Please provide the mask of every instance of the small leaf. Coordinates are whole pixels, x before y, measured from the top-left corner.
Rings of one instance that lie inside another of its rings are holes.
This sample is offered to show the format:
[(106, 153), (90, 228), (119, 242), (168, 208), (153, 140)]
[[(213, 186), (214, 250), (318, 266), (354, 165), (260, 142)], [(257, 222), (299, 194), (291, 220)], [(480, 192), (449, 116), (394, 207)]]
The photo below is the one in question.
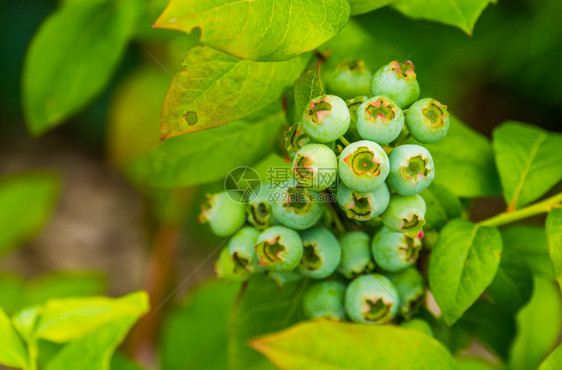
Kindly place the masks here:
[(545, 361), (540, 365), (539, 370), (557, 370), (561, 368), (562, 368), (562, 345), (560, 345), (553, 351)]
[(156, 23), (156, 27), (174, 29), (190, 33), (194, 28), (201, 28), (201, 41), (212, 47), (237, 57), (265, 61), (285, 60), (314, 49), (318, 46), (338, 33), (345, 25), (349, 17), (350, 8), (347, 0), (297, 0), (261, 1), (213, 0), (208, 1), (190, 0), (171, 0), (168, 6)]
[(463, 124), (456, 117), (451, 117), (449, 130), (447, 136), (442, 140), (434, 144), (425, 145), (432, 155), (438, 174), (435, 181), (446, 187), (456, 195), (460, 197), (473, 197), (492, 196), (501, 194), (501, 189), (494, 161), (492, 147), (488, 139)]
[(495, 227), (480, 227), (466, 220), (458, 219), (452, 221), (443, 229), (431, 256), (429, 267), (429, 279), (430, 287), (436, 301), (443, 312), (443, 316), (448, 325), (453, 325), (476, 300), (493, 280), (500, 262), (502, 247), (501, 235)]
[(504, 197), (511, 210), (532, 202), (541, 196), (562, 179), (562, 152), (560, 148), (562, 144), (562, 135), (548, 132), (537, 127), (515, 122), (506, 122), (493, 131), (493, 143), (496, 163), (499, 171)]
[(503, 241), (504, 249), (509, 249), (515, 252), (524, 260), (534, 274), (549, 279), (554, 279), (554, 273), (552, 263), (549, 254), (549, 249), (546, 236), (545, 228), (541, 226), (525, 225), (514, 225), (503, 228), (501, 232)]
[(479, 16), (489, 3), (495, 0), (450, 0), (446, 1), (436, 0), (398, 0), (391, 5), (405, 15), (415, 19), (423, 19), (440, 22), (446, 24), (458, 27), (471, 36), (475, 24)]
[(349, 0), (351, 8), (351, 15), (363, 14), (379, 8), (383, 7), (392, 3), (397, 0)]
[(307, 71), (296, 80), (294, 84), (294, 101), (295, 119), (300, 120), (306, 105), (310, 102), (310, 100), (323, 94), (323, 90), (320, 77), (320, 63), (317, 63), (316, 65)]
[(557, 280), (562, 292), (562, 208), (554, 208), (549, 212), (546, 223), (546, 232), (548, 239), (550, 257), (552, 262)]
[(162, 188), (181, 187), (221, 180), (231, 170), (239, 166), (250, 166), (265, 156), (269, 150), (269, 145), (276, 135), (280, 126), (284, 121), (284, 114), (277, 108), (276, 110), (258, 118), (249, 117), (244, 120), (231, 123), (226, 127), (221, 127), (172, 138), (161, 143), (149, 156), (146, 163), (146, 169), (145, 180), (149, 185)]
[(138, 1), (95, 1), (83, 2), (73, 1), (63, 5), (47, 18), (32, 41), (25, 62), (23, 77), (23, 103), (29, 131), (34, 135), (39, 135), (52, 128), (80, 110), (98, 94), (109, 81), (119, 61), (124, 53), (129, 37), (133, 31), (140, 4)]
[(0, 179), (0, 225), (9, 225), (9, 227), (3, 227), (0, 233), (0, 254), (26, 241), (35, 235), (43, 227), (54, 208), (59, 192), (60, 182), (58, 177), (55, 173), (38, 171), (18, 174)]
[(326, 321), (315, 321), (298, 324), (286, 330), (256, 339), (252, 341), (252, 346), (270, 359), (277, 367), (285, 369), (306, 369), (310, 368), (327, 369), (454, 369), (454, 360), (446, 348), (437, 341), (426, 334), (418, 331), (404, 329), (396, 326), (374, 326)]
[(22, 342), (13, 327), (9, 319), (0, 307), (0, 336), (1, 340), (0, 351), (0, 364), (11, 367), (27, 368), (27, 354)]
[(302, 296), (307, 284), (306, 280), (285, 284), (281, 289), (269, 278), (262, 274), (253, 277), (249, 282), (247, 289), (232, 310), (230, 318), (229, 339), (229, 345), (228, 352), (230, 369), (255, 369), (272, 368), (271, 364), (263, 357), (248, 346), (248, 341), (260, 335), (274, 332), (285, 328), (299, 321), (304, 319), (301, 307)]
[(245, 117), (277, 101), (285, 90), (289, 88), (305, 67), (310, 58), (308, 54), (283, 62), (265, 63), (239, 59), (206, 47), (196, 47), (188, 53), (184, 62), (184, 71), (177, 73), (171, 83), (165, 98), (162, 110), (161, 139), (167, 139), (175, 136), (220, 126)]
[(539, 365), (555, 347), (561, 332), (562, 320), (562, 300), (559, 291), (553, 282), (540, 278), (535, 278), (533, 295), (529, 303), (521, 310), (517, 316), (517, 334), (510, 352), (509, 369), (516, 370), (535, 370)]

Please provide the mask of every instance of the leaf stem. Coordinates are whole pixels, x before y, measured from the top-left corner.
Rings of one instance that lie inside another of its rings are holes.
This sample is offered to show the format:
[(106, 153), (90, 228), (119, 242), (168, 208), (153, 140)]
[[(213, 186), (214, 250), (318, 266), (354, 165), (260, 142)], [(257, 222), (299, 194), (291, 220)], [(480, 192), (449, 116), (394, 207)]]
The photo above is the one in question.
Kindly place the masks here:
[(501, 213), (488, 219), (482, 221), (477, 224), (480, 226), (500, 226), (543, 213), (547, 213), (554, 207), (562, 205), (562, 192), (542, 201), (517, 210)]
[(342, 137), (339, 138), (340, 141), (346, 146), (350, 145), (349, 141), (342, 136)]
[(28, 342), (27, 346), (28, 350), (28, 370), (37, 370), (37, 359), (38, 355), (37, 350), (37, 344), (35, 339), (31, 338)]

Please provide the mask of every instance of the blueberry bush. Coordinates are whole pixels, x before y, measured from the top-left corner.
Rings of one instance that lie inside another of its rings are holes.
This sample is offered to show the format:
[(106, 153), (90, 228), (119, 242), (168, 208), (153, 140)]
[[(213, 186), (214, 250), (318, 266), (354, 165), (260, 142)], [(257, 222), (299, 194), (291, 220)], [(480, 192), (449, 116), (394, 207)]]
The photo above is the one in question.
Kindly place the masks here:
[[(97, 271), (62, 269), (31, 277), (0, 265), (0, 367), (23, 369), (307, 369), (562, 369), (562, 192), (561, 75), (552, 67), (562, 64), (559, 1), (422, 0), (63, 0), (35, 10), (40, 13), (20, 67), (7, 58), (2, 107), (8, 120), (23, 121), (34, 144), (62, 132), (82, 143), (93, 143), (143, 201), (142, 215), (149, 241), (142, 251), (149, 263), (140, 267), (146, 281), (122, 295), (107, 290), (107, 281), (120, 279)], [(48, 226), (65, 192), (65, 179), (56, 168), (27, 168), (15, 171), (0, 165), (0, 259), (19, 253)], [(15, 39), (13, 16), (35, 4), (8, 5), (1, 28)], [(0, 128), (6, 128), (5, 144), (19, 132), (0, 121)], [(180, 249), (189, 250), (189, 269), (182, 265)], [(5, 56), (17, 42), (0, 45)], [(11, 79), (21, 73), (21, 84)]]

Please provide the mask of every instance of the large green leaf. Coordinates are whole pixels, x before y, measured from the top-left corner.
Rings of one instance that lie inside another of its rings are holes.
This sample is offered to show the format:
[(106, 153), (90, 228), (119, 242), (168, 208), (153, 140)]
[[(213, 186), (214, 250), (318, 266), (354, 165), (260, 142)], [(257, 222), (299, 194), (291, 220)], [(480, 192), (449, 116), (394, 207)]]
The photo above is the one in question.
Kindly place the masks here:
[(266, 155), (269, 150), (269, 145), (276, 135), (280, 125), (284, 122), (284, 116), (280, 109), (258, 118), (249, 117), (245, 120), (234, 122), (225, 127), (221, 127), (172, 138), (161, 143), (150, 155), (147, 161), (145, 180), (148, 184), (156, 187), (167, 188), (193, 185), (220, 180), (231, 170), (239, 166), (248, 166), (254, 164)]
[(271, 364), (262, 356), (248, 346), (248, 341), (260, 335), (274, 332), (285, 328), (304, 318), (301, 308), (301, 298), (307, 284), (306, 280), (285, 284), (281, 289), (270, 279), (262, 274), (252, 278), (241, 298), (233, 308), (230, 319), (228, 356), (230, 369), (272, 369)]
[(133, 31), (139, 8), (142, 4), (138, 0), (130, 1), (107, 1), (71, 2), (64, 4), (44, 22), (32, 42), (26, 58), (23, 76), (23, 102), (29, 131), (34, 135), (39, 135), (76, 113), (95, 97), (107, 84), (124, 52), (130, 35)]
[(562, 322), (562, 299), (559, 291), (553, 282), (542, 278), (535, 278), (533, 295), (529, 303), (521, 310), (517, 316), (517, 334), (510, 353), (509, 369), (514, 370), (535, 370), (539, 365), (555, 347), (561, 332)]
[(504, 228), (501, 230), (504, 248), (512, 250), (524, 260), (534, 274), (550, 279), (554, 279), (554, 275), (552, 263), (549, 254), (549, 249), (546, 236), (545, 228), (541, 226), (522, 225), (514, 225)]
[(502, 247), (501, 235), (495, 227), (480, 227), (467, 220), (458, 219), (452, 221), (442, 230), (439, 240), (432, 253), (429, 266), (429, 284), (436, 301), (443, 312), (444, 320), (451, 326), (471, 306), (493, 280), (500, 262)]
[(289, 329), (253, 340), (252, 346), (268, 357), (278, 367), (284, 369), (370, 369), (374, 368), (387, 369), (455, 369), (454, 360), (446, 348), (437, 341), (426, 334), (415, 330), (409, 330), (394, 326), (374, 326), (326, 321), (316, 321), (299, 324)]
[(166, 370), (199, 369), (227, 369), (227, 337), (228, 315), (238, 291), (239, 284), (230, 284), (224, 281), (215, 280), (204, 284), (188, 295), (182, 306), (171, 313), (164, 324), (161, 343), (161, 354), (162, 368)]
[(442, 140), (434, 144), (425, 145), (431, 153), (434, 160), (437, 175), (435, 181), (451, 190), (455, 194), (460, 197), (477, 197), (498, 195), (502, 192), (494, 162), (492, 146), (486, 138), (463, 124), (456, 117), (451, 117), (450, 127), (447, 136)]
[(468, 34), (472, 34), (474, 26), (479, 16), (489, 3), (496, 1), (492, 0), (449, 0), (445, 1), (439, 0), (399, 0), (393, 3), (393, 7), (409, 17), (416, 19), (423, 19), (440, 22), (446, 24), (458, 27)]
[(0, 225), (5, 225), (0, 233), (0, 254), (5, 252), (32, 237), (43, 227), (54, 208), (59, 192), (59, 178), (55, 173), (47, 172), (28, 172), (0, 179)]
[(550, 257), (552, 261), (557, 281), (562, 291), (562, 208), (553, 208), (548, 215), (546, 223), (546, 231), (548, 239)]
[(494, 302), (506, 312), (514, 315), (521, 307), (525, 305), (532, 295), (533, 281), (533, 276), (531, 270), (522, 256), (517, 252), (509, 247), (504, 243), (500, 265), (493, 281), (487, 289), (488, 293)]
[(26, 368), (27, 364), (27, 353), (17, 333), (13, 327), (10, 320), (0, 306), (0, 364), (12, 367)]
[(382, 7), (392, 3), (397, 0), (349, 0), (351, 8), (351, 14), (354, 15), (363, 14)]
[(188, 53), (184, 62), (185, 70), (176, 74), (169, 87), (162, 110), (161, 138), (165, 139), (175, 136), (220, 126), (232, 121), (243, 118), (265, 107), (278, 100), (282, 94), (302, 72), (310, 58), (308, 54), (286, 61), (265, 63), (239, 59), (207, 47), (196, 47)]
[(506, 122), (493, 131), (493, 143), (496, 163), (500, 176), (504, 197), (511, 210), (525, 205), (535, 200), (541, 196), (562, 179), (562, 150), (562, 135), (548, 132), (536, 127), (517, 122)]
[(540, 365), (539, 370), (557, 370), (561, 368), (562, 368), (562, 345), (560, 345), (554, 350), (544, 362)]
[(318, 46), (338, 33), (345, 25), (349, 16), (350, 8), (347, 0), (279, 0), (274, 2), (265, 0), (248, 1), (226, 0), (171, 0), (167, 8), (157, 21), (155, 26), (189, 32), (195, 28), (201, 28), (201, 41), (217, 49), (238, 57), (266, 61), (284, 60), (314, 49)]

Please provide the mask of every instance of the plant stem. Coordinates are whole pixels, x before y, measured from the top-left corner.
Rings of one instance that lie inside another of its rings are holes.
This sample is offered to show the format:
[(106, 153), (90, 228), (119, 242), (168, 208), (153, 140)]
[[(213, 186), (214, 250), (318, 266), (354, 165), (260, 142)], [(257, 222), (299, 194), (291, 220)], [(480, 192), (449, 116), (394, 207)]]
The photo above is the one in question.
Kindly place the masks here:
[(35, 339), (31, 338), (29, 341), (27, 346), (28, 350), (28, 359), (29, 363), (28, 364), (28, 369), (31, 370), (37, 370), (37, 355), (38, 357), (37, 349), (37, 345)]
[(350, 145), (349, 141), (342, 136), (342, 137), (339, 138), (340, 141), (346, 146)]
[(478, 223), (479, 226), (500, 226), (543, 213), (548, 213), (553, 208), (562, 205), (562, 192), (542, 201), (517, 210), (502, 213)]
[(329, 212), (335, 227), (337, 231), (341, 233), (345, 231), (345, 228), (339, 217), (339, 215), (335, 209), (330, 203), (326, 203), (327, 205), (328, 212)]

